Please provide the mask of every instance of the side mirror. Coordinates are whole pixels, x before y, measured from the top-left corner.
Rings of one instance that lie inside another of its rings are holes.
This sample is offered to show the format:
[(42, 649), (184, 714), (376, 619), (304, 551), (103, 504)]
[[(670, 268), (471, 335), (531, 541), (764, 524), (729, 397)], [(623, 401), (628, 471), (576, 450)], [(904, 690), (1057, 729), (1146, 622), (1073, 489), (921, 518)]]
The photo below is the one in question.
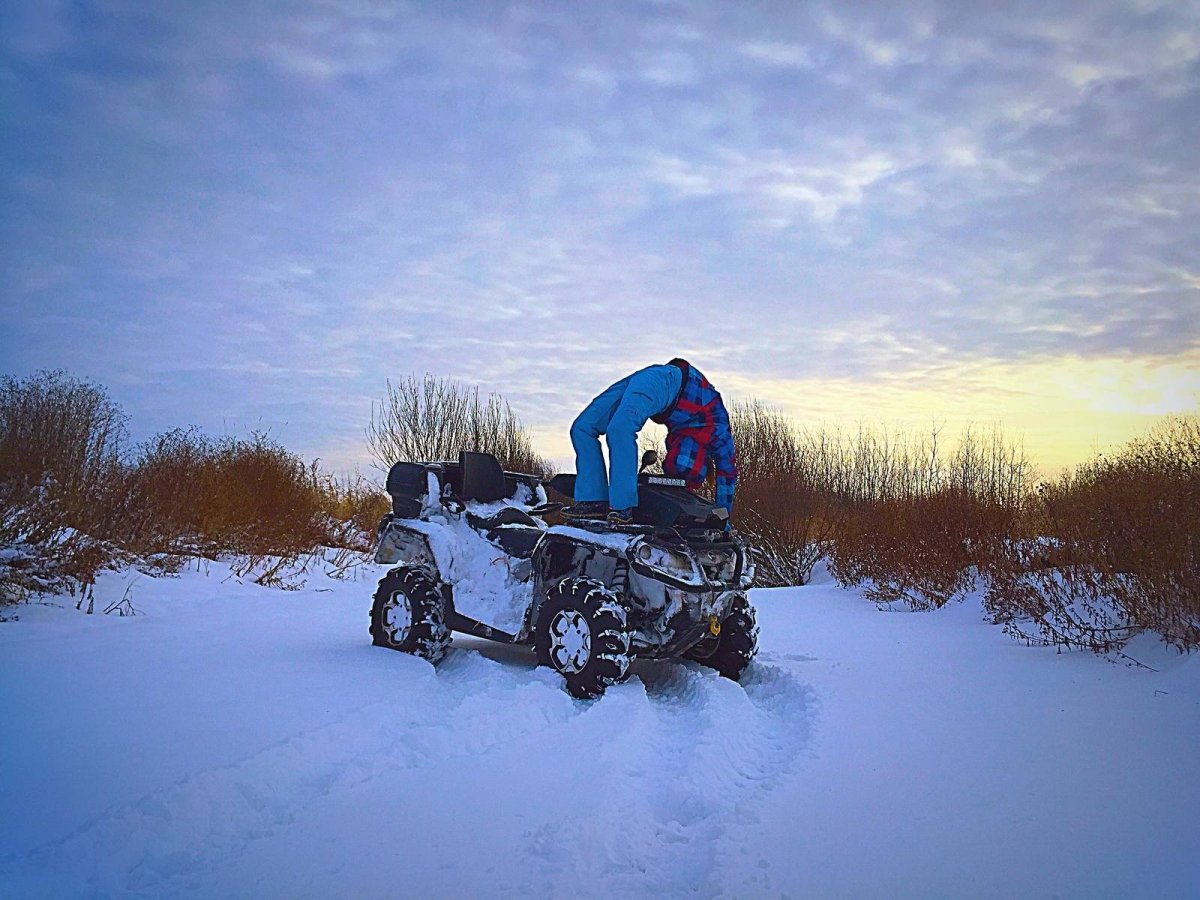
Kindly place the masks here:
[(641, 458), (639, 472), (656, 463), (659, 457), (657, 451), (653, 449), (651, 449), (644, 452)]

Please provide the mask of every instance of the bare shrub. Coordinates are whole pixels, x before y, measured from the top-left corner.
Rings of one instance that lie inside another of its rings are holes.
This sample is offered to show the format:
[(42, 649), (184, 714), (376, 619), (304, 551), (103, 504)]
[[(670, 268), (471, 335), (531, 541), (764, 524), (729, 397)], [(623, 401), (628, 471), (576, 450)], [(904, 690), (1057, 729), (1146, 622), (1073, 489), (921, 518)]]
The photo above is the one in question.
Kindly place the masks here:
[(990, 565), (991, 586), (986, 599), (994, 618), (1015, 636), (1027, 640), (1105, 652), (1119, 648), (1133, 633), (1149, 629), (1183, 651), (1200, 647), (1200, 421), (1195, 415), (1169, 418), (1143, 438), (1136, 439), (1112, 456), (1101, 455), (1057, 480), (1043, 484), (1027, 504), (1025, 532), (1000, 547)]
[(94, 485), (103, 481), (117, 461), (126, 437), (124, 415), (102, 386), (73, 378), (61, 370), (44, 371), (21, 381), (7, 376), (0, 380), (0, 479), (6, 491), (31, 491), (49, 481), (66, 493), (77, 496), (83, 495)]
[(916, 609), (938, 607), (976, 587), (978, 573), (1016, 526), (1032, 470), (1020, 447), (1007, 441), (998, 429), (983, 437), (967, 429), (948, 461), (941, 456), (938, 430), (919, 437), (863, 429), (845, 448), (838, 474), (838, 492), (848, 509), (832, 548), (831, 571), (844, 585), (865, 585), (864, 594), (877, 602), (902, 602)]
[[(171, 570), (189, 553), (295, 560), (328, 546), (359, 555), (369, 552), (376, 522), (389, 507), (382, 492), (360, 477), (336, 479), (263, 435), (212, 440), (191, 429), (167, 432), (130, 451), (125, 446), (124, 416), (102, 387), (56, 372), (44, 372), (22, 381), (6, 378), (0, 381), (0, 603), (17, 601), (38, 593), (65, 591), (87, 595), (99, 569), (123, 562)], [(336, 564), (347, 569), (355, 560), (343, 555)]]
[(914, 609), (937, 608), (975, 588), (981, 549), (989, 545), (993, 532), (986, 509), (971, 495), (948, 488), (928, 495), (860, 503), (853, 506), (835, 542), (830, 571), (845, 585), (863, 585), (866, 597), (880, 603), (902, 602)]
[(999, 429), (981, 434), (968, 428), (949, 457), (943, 456), (938, 429), (921, 436), (863, 427), (855, 433), (798, 429), (780, 412), (754, 399), (731, 407), (739, 475), (734, 515), (737, 524), (757, 548), (760, 580), (767, 585), (804, 584), (818, 559), (829, 556), (832, 573), (845, 585), (863, 585), (868, 596), (880, 602), (902, 601), (916, 608), (938, 606), (974, 587), (977, 568), (1016, 521), (1032, 470), (1019, 445), (1006, 440)]
[(115, 550), (104, 538), (120, 518), (120, 454), (125, 438), (125, 417), (101, 386), (73, 378), (61, 371), (44, 371), (21, 381), (7, 376), (0, 381), (0, 549), (5, 549), (0, 564), (0, 602), (16, 600), (36, 591), (70, 589), (74, 583), (87, 584)]
[(371, 420), (366, 430), (367, 445), (377, 464), (385, 471), (396, 461), (431, 461), (457, 459), (460, 450), (492, 453), (508, 471), (550, 475), (551, 465), (534, 450), (532, 437), (505, 400), (497, 394), (481, 397), (478, 387), (468, 387), (452, 380), (427, 374), (420, 378), (411, 375), (394, 383), (388, 380), (386, 398), (372, 409)]
[(253, 553), (295, 554), (315, 546), (324, 535), (318, 521), (319, 503), (305, 462), (260, 433), (247, 440), (226, 437), (213, 448), (203, 474), (199, 525), (200, 531), (231, 550)]
[(311, 552), (318, 546), (364, 546), (387, 505), (382, 493), (359, 477), (340, 480), (320, 472), (316, 462), (310, 465), (263, 434), (255, 434), (248, 439), (229, 437), (214, 441), (191, 429), (164, 433), (142, 447), (127, 476), (132, 525), (128, 538), (144, 553), (178, 553), (193, 549), (211, 556), (223, 553), (289, 557)]
[(734, 404), (730, 416), (737, 454), (738, 476), (734, 518), (756, 548), (759, 579), (765, 585), (806, 584), (816, 561), (827, 554), (843, 516), (843, 508), (831, 487), (830, 441), (822, 434), (800, 433), (782, 413), (756, 400)]
[(178, 554), (193, 549), (199, 550), (208, 542), (202, 539), (199, 526), (200, 510), (204, 503), (205, 475), (209, 467), (211, 444), (193, 429), (176, 429), (159, 435), (139, 447), (125, 477), (127, 519), (126, 538), (145, 554)]
[(371, 542), (380, 519), (392, 509), (386, 493), (358, 473), (340, 478), (326, 475), (317, 476), (317, 487), (320, 498), (319, 504), (323, 514), (333, 525), (333, 531), (324, 542), (327, 546), (352, 549), (371, 550)]

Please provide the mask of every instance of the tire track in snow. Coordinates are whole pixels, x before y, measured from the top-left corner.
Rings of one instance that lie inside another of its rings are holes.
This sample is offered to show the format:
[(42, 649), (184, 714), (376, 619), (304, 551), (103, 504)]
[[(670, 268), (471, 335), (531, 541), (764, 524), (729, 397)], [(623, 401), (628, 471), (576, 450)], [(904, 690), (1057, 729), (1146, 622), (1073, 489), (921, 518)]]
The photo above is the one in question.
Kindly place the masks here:
[[(299, 733), (229, 765), (201, 771), (106, 813), (65, 838), (17, 859), (0, 860), (0, 884), (28, 884), (32, 890), (76, 895), (83, 877), (89, 894), (165, 896), (195, 887), (195, 876), (241, 853), (250, 843), (262, 840), (296, 820), (310, 804), (332, 793), (348, 790), (380, 776), (460, 757), (482, 754), (513, 737), (556, 727), (579, 710), (546, 669), (539, 673), (513, 672), (475, 652), (453, 650), (438, 671), (414, 660), (424, 671), (396, 685), (407, 701), (420, 690), (419, 701), (405, 705), (381, 700), (361, 707), (327, 725)], [(536, 703), (510, 703), (510, 695), (517, 690), (539, 694)], [(463, 720), (473, 723), (468, 735), (455, 725)]]
[(592, 704), (571, 700), (552, 671), (501, 663), (469, 650), (453, 650), (438, 670), (401, 656), (396, 698), (364, 705), (323, 726), (300, 732), (231, 764), (201, 771), (110, 811), (60, 841), (0, 864), (0, 883), (29, 886), (30, 893), (165, 896), (205, 891), (205, 877), (288, 829), (321, 799), (346, 794), (375, 780), (437, 767), (452, 773), (453, 760), (480, 756), (518, 741), (541, 753), (568, 760), (573, 795), (585, 798), (580, 818), (547, 822), (524, 835), (521, 863), (533, 883), (576, 885), (583, 896), (652, 891), (666, 895), (718, 893), (719, 847), (730, 822), (751, 814), (754, 798), (793, 765), (808, 736), (808, 689), (790, 674), (769, 664), (755, 663), (741, 687), (690, 664), (639, 663), (635, 678)]
[(613, 895), (714, 896), (722, 892), (720, 861), (728, 828), (756, 819), (755, 804), (774, 783), (797, 766), (810, 734), (811, 688), (783, 669), (766, 662), (754, 662), (739, 686), (693, 664), (642, 662), (629, 684), (611, 690), (593, 712), (605, 722), (571, 721), (571, 729), (590, 724), (586, 741), (601, 748), (593, 760), (580, 762), (587, 772), (575, 789), (598, 799), (564, 821), (543, 824), (525, 835), (529, 855), (542, 861), (538, 881), (569, 886), (575, 895), (600, 897)]

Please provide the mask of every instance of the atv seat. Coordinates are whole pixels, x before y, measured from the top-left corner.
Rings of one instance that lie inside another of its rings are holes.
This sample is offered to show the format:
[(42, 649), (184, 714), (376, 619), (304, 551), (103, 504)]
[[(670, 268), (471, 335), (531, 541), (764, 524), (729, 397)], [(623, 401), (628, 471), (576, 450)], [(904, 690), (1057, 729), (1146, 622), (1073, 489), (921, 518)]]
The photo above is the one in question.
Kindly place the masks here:
[(490, 540), (497, 544), (509, 555), (518, 558), (526, 559), (531, 556), (537, 543), (545, 532), (542, 528), (517, 525), (507, 525), (495, 528), (489, 531), (487, 535)]
[(485, 534), (488, 539), (499, 546), (512, 556), (520, 558), (528, 558), (532, 553), (534, 547), (543, 532), (534, 519), (522, 510), (514, 507), (504, 507), (492, 516), (484, 517), (474, 515), (468, 511), (466, 517), (471, 527)]
[(507, 498), (512, 492), (507, 484), (504, 471), (498, 460), (492, 454), (466, 451), (460, 451), (459, 463), (461, 471), (461, 486), (458, 497), (463, 500), (475, 500), (481, 502), (493, 502)]
[(467, 512), (468, 523), (474, 528), (483, 531), (489, 531), (504, 526), (511, 526), (515, 525), (537, 527), (537, 522), (527, 513), (517, 507), (504, 507), (492, 516), (484, 517)]
[(398, 462), (390, 468), (386, 482), (386, 490), (391, 497), (394, 516), (405, 518), (415, 518), (419, 516), (425, 499), (428, 493), (428, 471), (425, 466), (410, 462)]

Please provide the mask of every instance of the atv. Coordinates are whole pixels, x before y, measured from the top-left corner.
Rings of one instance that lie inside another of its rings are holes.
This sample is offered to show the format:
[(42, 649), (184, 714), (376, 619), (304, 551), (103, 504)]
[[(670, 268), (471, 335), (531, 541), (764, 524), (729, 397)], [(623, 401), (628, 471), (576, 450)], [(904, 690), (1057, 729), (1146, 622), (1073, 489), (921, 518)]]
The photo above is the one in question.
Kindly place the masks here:
[[(559, 671), (574, 698), (590, 699), (628, 678), (633, 658), (686, 659), (707, 666), (736, 681), (756, 654), (758, 629), (747, 594), (755, 576), (751, 550), (728, 526), (727, 512), (687, 489), (685, 480), (639, 472), (639, 502), (629, 526), (583, 519), (552, 526), (545, 521), (563, 508), (547, 501), (547, 488), (565, 497), (573, 497), (575, 475), (561, 474), (549, 479), (506, 471), (490, 453), (461, 452), (457, 462), (395, 463), (386, 478), (393, 509), (379, 524), (375, 562), (393, 566), (378, 584), (370, 615), (370, 634), (375, 645), (418, 655), (436, 664), (446, 654), (452, 631), (503, 643), (533, 646), (539, 663)], [(643, 469), (655, 459), (652, 450), (643, 459)]]

